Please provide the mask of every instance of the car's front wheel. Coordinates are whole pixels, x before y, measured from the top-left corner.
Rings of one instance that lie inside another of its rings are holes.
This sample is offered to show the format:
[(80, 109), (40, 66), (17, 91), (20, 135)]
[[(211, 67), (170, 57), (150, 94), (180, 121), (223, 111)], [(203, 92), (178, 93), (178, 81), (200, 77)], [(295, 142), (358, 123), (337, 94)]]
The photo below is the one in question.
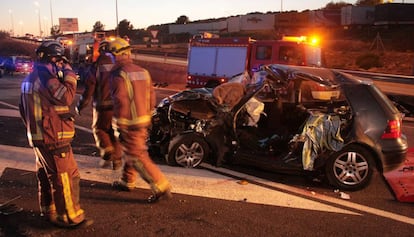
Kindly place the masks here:
[(198, 166), (205, 160), (207, 160), (209, 151), (209, 147), (205, 140), (201, 137), (191, 133), (189, 134), (185, 134), (179, 135), (175, 137), (171, 140), (167, 155), (166, 156), (166, 160), (167, 164), (172, 165), (178, 165), (183, 167), (194, 168)]
[(371, 181), (375, 164), (372, 155), (367, 150), (362, 147), (354, 145), (351, 145), (346, 147), (329, 158), (326, 164), (325, 170), (327, 178), (330, 184), (338, 188), (346, 190), (353, 191), (359, 190), (367, 186)]

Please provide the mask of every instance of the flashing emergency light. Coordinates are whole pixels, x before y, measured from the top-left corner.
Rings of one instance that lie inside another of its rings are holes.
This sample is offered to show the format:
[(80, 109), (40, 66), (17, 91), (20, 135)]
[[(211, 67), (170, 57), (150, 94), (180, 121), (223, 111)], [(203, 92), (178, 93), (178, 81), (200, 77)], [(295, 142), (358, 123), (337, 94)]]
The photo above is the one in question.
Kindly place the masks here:
[(312, 45), (318, 45), (320, 42), (319, 38), (316, 36), (306, 37), (308, 36), (283, 36), (282, 40), (286, 41), (290, 41), (300, 43), (305, 43), (305, 42)]
[(312, 36), (309, 40), (308, 42), (312, 45), (318, 45), (320, 43), (320, 39), (316, 36)]

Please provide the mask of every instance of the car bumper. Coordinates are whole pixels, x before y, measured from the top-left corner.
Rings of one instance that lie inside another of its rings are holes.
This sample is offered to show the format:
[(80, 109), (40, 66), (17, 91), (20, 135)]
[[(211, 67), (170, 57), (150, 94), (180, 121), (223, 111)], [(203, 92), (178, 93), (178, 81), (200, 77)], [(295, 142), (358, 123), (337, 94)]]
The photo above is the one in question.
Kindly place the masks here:
[[(383, 156), (382, 162), (383, 168), (383, 172), (386, 172), (391, 171), (397, 168), (403, 163), (406, 158), (406, 157), (408, 150), (408, 144), (406, 139), (405, 136), (402, 138), (397, 140), (391, 141), (386, 145), (388, 146), (383, 146), (382, 152)], [(392, 145), (390, 144), (393, 143)]]
[(403, 150), (405, 151), (401, 151), (397, 152), (396, 151), (388, 152), (383, 152), (384, 156), (383, 168), (383, 172), (388, 172), (396, 169), (403, 163), (406, 158), (407, 152), (407, 150)]

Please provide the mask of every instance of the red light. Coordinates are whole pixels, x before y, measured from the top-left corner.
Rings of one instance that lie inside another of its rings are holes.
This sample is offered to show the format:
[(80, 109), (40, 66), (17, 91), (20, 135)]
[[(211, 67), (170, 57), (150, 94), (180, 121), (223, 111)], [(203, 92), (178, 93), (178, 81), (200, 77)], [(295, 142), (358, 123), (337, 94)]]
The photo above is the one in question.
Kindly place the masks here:
[(383, 139), (395, 139), (400, 137), (401, 135), (401, 122), (398, 120), (392, 120), (388, 121), (387, 127), (381, 137)]

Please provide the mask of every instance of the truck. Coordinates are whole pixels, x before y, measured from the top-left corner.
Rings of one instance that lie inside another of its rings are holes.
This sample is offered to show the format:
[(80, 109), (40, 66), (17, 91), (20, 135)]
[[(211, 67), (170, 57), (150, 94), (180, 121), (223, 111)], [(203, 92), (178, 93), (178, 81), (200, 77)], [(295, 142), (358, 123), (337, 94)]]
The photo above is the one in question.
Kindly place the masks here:
[(251, 73), (260, 68), (261, 65), (270, 64), (284, 64), (322, 67), (322, 50), (318, 43), (316, 38), (308, 39), (308, 37), (286, 36), (279, 40), (255, 40), (249, 37), (221, 38), (194, 38), (190, 40), (188, 54), (187, 81), (187, 87), (191, 88), (208, 87), (213, 87), (226, 82), (233, 76), (247, 71)]
[(61, 37), (56, 38), (65, 48), (65, 55), (68, 59), (77, 73), (79, 74), (80, 80), (84, 79), (85, 73), (90, 65), (95, 62), (99, 54), (99, 44), (101, 41), (106, 39), (105, 32), (95, 32), (91, 33), (86, 33), (74, 34), (73, 38)]

